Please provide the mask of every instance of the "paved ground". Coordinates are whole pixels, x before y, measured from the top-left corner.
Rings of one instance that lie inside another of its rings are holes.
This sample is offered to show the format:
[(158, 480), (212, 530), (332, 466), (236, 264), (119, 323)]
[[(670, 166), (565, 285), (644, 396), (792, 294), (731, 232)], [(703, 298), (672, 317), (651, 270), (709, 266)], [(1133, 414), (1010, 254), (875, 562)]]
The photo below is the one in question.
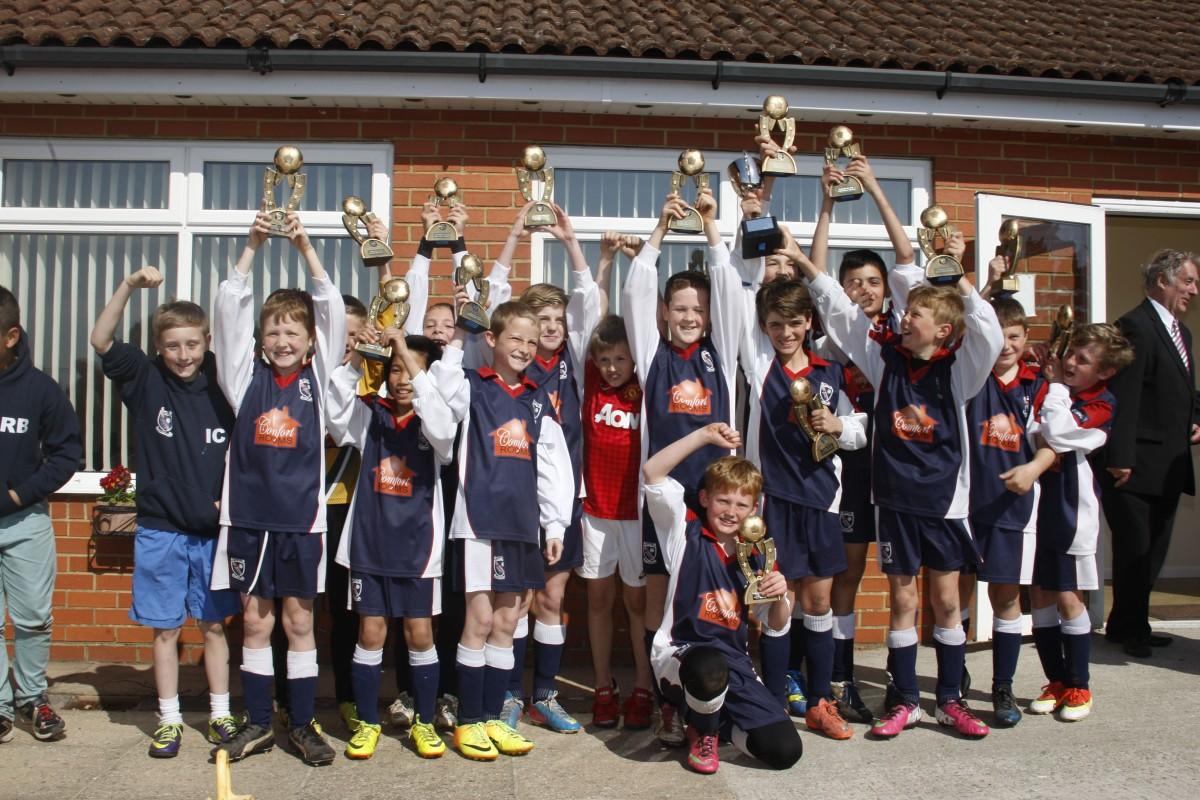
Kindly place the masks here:
[[(373, 761), (358, 763), (341, 758), (328, 768), (310, 769), (283, 748), (234, 765), (234, 789), (261, 799), (375, 797), (397, 794), (429, 798), (697, 798), (882, 797), (1090, 798), (1195, 798), (1200, 789), (1200, 759), (1196, 747), (1196, 711), (1200, 706), (1200, 627), (1173, 626), (1176, 642), (1149, 661), (1133, 662), (1098, 636), (1093, 639), (1093, 685), (1097, 698), (1092, 717), (1074, 725), (1043, 717), (1027, 717), (1016, 729), (995, 731), (983, 741), (963, 741), (930, 721), (890, 742), (867, 741), (857, 725), (855, 740), (834, 743), (803, 732), (805, 758), (783, 775), (761, 769), (729, 747), (723, 747), (721, 771), (710, 778), (688, 773), (678, 763), (679, 752), (660, 750), (650, 734), (589, 730), (572, 737), (529, 729), (538, 746), (530, 756), (487, 764), (471, 763), (451, 753), (439, 761), (421, 761), (397, 738), (385, 737)], [(0, 799), (55, 798), (207, 798), (216, 792), (200, 728), (205, 719), (202, 680), (193, 669), (185, 676), (187, 730), (182, 754), (171, 762), (152, 761), (144, 753), (155, 719), (144, 698), (152, 696), (149, 673), (124, 667), (56, 664), (54, 692), (70, 728), (66, 739), (50, 744), (36, 742), (20, 727), (12, 742), (0, 746)], [(880, 699), (884, 650), (862, 651), (859, 670), (869, 704)], [(1024, 646), (1016, 687), (1019, 698), (1035, 696), (1042, 681), (1032, 644)], [(970, 697), (975, 707), (991, 711), (984, 691), (990, 671), (989, 651), (977, 650), (967, 657), (978, 686)], [(589, 691), (567, 680), (562, 687), (569, 708), (587, 721)], [(344, 737), (331, 707), (318, 715), (340, 747)], [(932, 648), (922, 648), (918, 669), (927, 677), (935, 669)], [(928, 711), (932, 681), (922, 681)]]

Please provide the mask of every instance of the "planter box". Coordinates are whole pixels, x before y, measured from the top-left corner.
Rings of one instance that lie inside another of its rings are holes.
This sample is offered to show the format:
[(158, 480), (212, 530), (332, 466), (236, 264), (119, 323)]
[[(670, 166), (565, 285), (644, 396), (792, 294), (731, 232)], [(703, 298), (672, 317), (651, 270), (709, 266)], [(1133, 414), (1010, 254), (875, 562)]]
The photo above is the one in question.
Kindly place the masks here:
[(92, 525), (93, 535), (116, 536), (135, 536), (137, 514), (136, 507), (132, 505), (108, 505), (96, 504), (92, 510)]

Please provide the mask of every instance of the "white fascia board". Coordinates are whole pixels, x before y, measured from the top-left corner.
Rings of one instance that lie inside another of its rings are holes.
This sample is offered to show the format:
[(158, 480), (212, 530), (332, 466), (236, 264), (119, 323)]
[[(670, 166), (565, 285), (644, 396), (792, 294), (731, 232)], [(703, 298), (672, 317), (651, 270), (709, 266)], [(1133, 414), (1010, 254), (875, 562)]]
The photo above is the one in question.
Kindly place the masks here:
[(675, 116), (754, 117), (768, 93), (786, 96), (796, 119), (839, 122), (858, 117), (881, 123), (942, 127), (1108, 131), (1132, 135), (1169, 133), (1190, 138), (1200, 135), (1200, 106), (1186, 103), (1163, 107), (1151, 102), (1108, 101), (1073, 97), (1021, 96), (951, 90), (941, 100), (931, 91), (734, 83), (724, 83), (716, 90), (703, 81), (548, 76), (534, 80), (526, 76), (492, 75), (483, 83), (474, 75), (425, 73), (322, 71), (281, 71), (264, 75), (226, 70), (72, 70), (56, 69), (20, 69), (0, 82), (1, 102), (180, 104), (230, 106), (306, 106), (448, 108), (495, 108)]

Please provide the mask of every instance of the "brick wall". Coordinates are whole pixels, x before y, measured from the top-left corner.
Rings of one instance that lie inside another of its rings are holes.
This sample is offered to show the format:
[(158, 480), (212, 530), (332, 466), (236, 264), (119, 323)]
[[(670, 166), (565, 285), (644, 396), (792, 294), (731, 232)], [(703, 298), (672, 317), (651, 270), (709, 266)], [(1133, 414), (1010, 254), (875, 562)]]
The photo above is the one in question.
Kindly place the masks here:
[[(296, 108), (292, 109), (0, 104), (0, 136), (232, 139), (278, 142), (387, 140), (394, 145), (392, 236), (397, 252), (403, 254), (420, 238), (419, 209), (439, 175), (452, 174), (465, 192), (471, 215), (471, 250), (486, 260), (497, 256), (521, 202), (512, 169), (521, 149), (526, 143), (742, 150), (751, 135), (753, 119), (723, 120), (503, 111), (485, 112)], [(979, 191), (1081, 203), (1097, 196), (1200, 201), (1200, 141), (1169, 136), (1151, 139), (1107, 135), (874, 125), (856, 119), (853, 126), (868, 155), (927, 159), (932, 162), (934, 201), (944, 206), (957, 226), (974, 239), (974, 192)], [(89, 505), (73, 499), (51, 504), (59, 542), (59, 580), (55, 598), (54, 658), (149, 662), (149, 632), (127, 623), (132, 542), (125, 540), (90, 540)], [(1044, 338), (1049, 315), (1062, 302), (1073, 302), (1083, 312), (1086, 266), (1066, 258), (1031, 259), (1031, 271), (1039, 273), (1035, 338)], [(858, 610), (861, 642), (881, 643), (887, 622), (886, 580), (875, 570), (873, 547)], [(576, 657), (587, 660), (583, 583), (575, 580), (567, 611), (575, 618), (570, 642)], [(829, 125), (800, 123), (796, 143), (801, 153), (821, 153)], [(445, 258), (434, 265), (433, 295), (450, 294), (449, 270)], [(514, 265), (514, 291), (520, 292), (530, 279), (528, 255), (520, 254)], [(197, 634), (187, 631), (184, 658), (194, 661), (199, 653)], [(967, 269), (973, 269), (973, 250), (969, 245)], [(615, 635), (618, 645), (627, 640), (623, 629)]]

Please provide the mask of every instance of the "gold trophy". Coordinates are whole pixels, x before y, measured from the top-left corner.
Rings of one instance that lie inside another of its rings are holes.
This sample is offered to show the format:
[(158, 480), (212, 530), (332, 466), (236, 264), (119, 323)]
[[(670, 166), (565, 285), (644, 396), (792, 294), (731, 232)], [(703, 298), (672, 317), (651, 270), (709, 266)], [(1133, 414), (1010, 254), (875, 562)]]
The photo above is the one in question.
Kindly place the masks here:
[[(367, 324), (379, 332), (393, 327), (402, 330), (411, 310), (408, 300), (410, 289), (405, 278), (385, 275), (380, 281), (379, 294), (373, 297), (368, 307)], [(375, 343), (365, 343), (359, 342), (354, 349), (368, 359), (385, 363), (390, 361), (392, 354), (392, 346)]]
[[(293, 145), (286, 145), (278, 148), (274, 155), (273, 166), (265, 169), (263, 181), (263, 205), (271, 220), (270, 236), (286, 236), (286, 214), (298, 209), (305, 190), (307, 175), (298, 172), (304, 164), (301, 151)], [(275, 193), (277, 185), (282, 177), (291, 190), (283, 208), (277, 207)]]
[(804, 377), (794, 379), (790, 386), (790, 394), (794, 405), (793, 411), (796, 422), (812, 443), (811, 450), (813, 460), (819, 462), (832, 455), (840, 449), (837, 436), (826, 432), (817, 432), (813, 426), (810, 414), (825, 407), (821, 400), (813, 393), (811, 383)]
[[(522, 154), (522, 165), (516, 169), (519, 188), (526, 202), (537, 200), (527, 213), (525, 219), (525, 227), (530, 228), (556, 225), (558, 220), (551, 202), (554, 182), (554, 170), (546, 166), (546, 154), (540, 145), (528, 145)], [(534, 198), (533, 180), (539, 180), (543, 184), (540, 197)]]
[(1067, 303), (1058, 307), (1053, 324), (1049, 343), (1051, 354), (1061, 360), (1069, 347), (1072, 339), (1074, 324), (1074, 312), (1072, 306)]
[[(768, 538), (764, 520), (759, 515), (751, 515), (744, 519), (739, 529), (736, 550), (738, 564), (747, 582), (747, 587), (743, 598), (746, 605), (764, 604), (774, 602), (779, 597), (768, 597), (761, 594), (758, 586), (764, 576), (774, 570), (776, 559), (776, 547), (773, 539)], [(763, 555), (763, 569), (755, 570), (750, 560), (756, 550)]]
[[(837, 125), (830, 131), (828, 144), (825, 149), (825, 163), (829, 166), (836, 166), (841, 157), (852, 158), (861, 154), (861, 145), (854, 140), (852, 130), (844, 125)], [(828, 196), (836, 202), (855, 200), (861, 197), (864, 191), (863, 183), (856, 177), (847, 175), (839, 182), (828, 187)]]
[[(361, 198), (354, 196), (347, 196), (343, 201), (343, 211), (342, 220), (345, 228), (350, 235), (360, 246), (360, 255), (364, 263), (370, 267), (385, 265), (395, 256), (387, 242), (370, 236), (370, 224), (378, 219), (372, 212), (367, 210)], [(366, 236), (358, 229), (361, 223), (367, 230)]]
[(1008, 264), (1004, 274), (1000, 280), (996, 296), (1010, 297), (1019, 292), (1020, 286), (1017, 275), (1017, 268), (1018, 262), (1021, 257), (1021, 244), (1019, 228), (1019, 224), (1016, 219), (1009, 219), (1002, 222), (999, 232), (999, 244), (996, 251), (997, 255), (1006, 257)]
[(774, 177), (790, 177), (797, 173), (796, 163), (789, 151), (794, 143), (796, 130), (795, 120), (787, 116), (789, 107), (785, 98), (777, 95), (767, 96), (763, 103), (763, 113), (759, 119), (759, 135), (769, 138), (774, 142), (774, 131), (778, 129), (784, 134), (782, 143), (775, 142), (779, 146), (778, 152), (762, 161), (762, 175)]
[(923, 227), (917, 230), (919, 245), (927, 260), (925, 268), (925, 277), (930, 284), (943, 286), (955, 284), (964, 274), (961, 262), (950, 254), (938, 254), (934, 246), (936, 237), (940, 235), (943, 241), (948, 240), (957, 230), (949, 223), (947, 213), (939, 206), (935, 205), (927, 208), (921, 213), (920, 220)]
[[(698, 191), (709, 188), (709, 175), (704, 172), (705, 161), (702, 153), (694, 148), (682, 151), (678, 159), (678, 170), (671, 174), (671, 192), (678, 194), (685, 183), (690, 179)], [(677, 233), (704, 233), (704, 220), (695, 208), (685, 203), (684, 217), (677, 219), (671, 219), (668, 223), (668, 230)]]
[[(461, 237), (452, 223), (444, 220), (439, 220), (426, 231), (423, 238), (431, 245), (435, 247), (449, 247)], [(434, 188), (434, 195), (430, 196), (428, 201), (440, 207), (444, 205), (450, 208), (460, 205), (461, 201), (458, 195), (459, 187), (452, 178), (444, 177), (436, 181)]]
[(470, 333), (477, 334), (490, 328), (490, 320), (487, 310), (490, 286), (483, 276), (483, 265), (479, 258), (468, 253), (461, 260), (454, 272), (454, 282), (456, 286), (473, 285), (477, 293), (477, 300), (465, 302), (457, 311), (456, 326)]

